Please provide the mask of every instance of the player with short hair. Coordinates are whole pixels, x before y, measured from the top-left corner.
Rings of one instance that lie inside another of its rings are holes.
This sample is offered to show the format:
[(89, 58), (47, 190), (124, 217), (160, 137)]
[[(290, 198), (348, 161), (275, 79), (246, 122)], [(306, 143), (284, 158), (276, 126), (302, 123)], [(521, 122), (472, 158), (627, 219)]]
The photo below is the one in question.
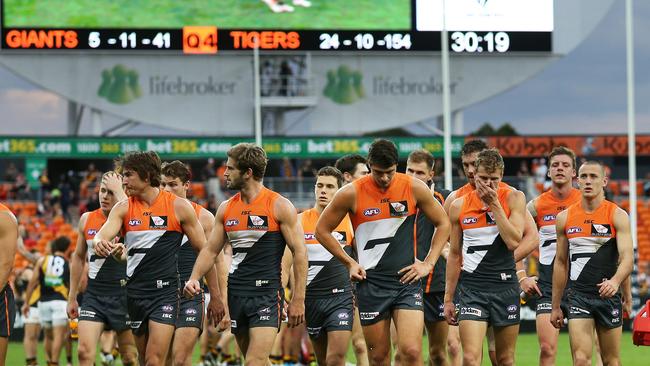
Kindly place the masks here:
[[(192, 353), (198, 338), (203, 329), (204, 299), (202, 293), (191, 298), (180, 297), (178, 307), (178, 317), (176, 321), (172, 347), (169, 356), (173, 358), (173, 364), (177, 366), (191, 366)], [(161, 170), (161, 188), (166, 191), (172, 193), (181, 198), (187, 199), (187, 193), (190, 187), (191, 175), (190, 169), (180, 161), (176, 160), (171, 162), (163, 162)], [(187, 237), (184, 237), (178, 254), (177, 263), (180, 282), (178, 287), (181, 292), (186, 282), (189, 278), (197, 256), (197, 252), (188, 241)], [(218, 292), (211, 288), (210, 293), (220, 295), (224, 304), (226, 304), (225, 293), (225, 279), (227, 275), (223, 263), (223, 256), (221, 252), (217, 259), (219, 265), (206, 274), (214, 277), (208, 282), (214, 285), (218, 283), (220, 287)], [(214, 217), (208, 210), (193, 202), (189, 201), (193, 208), (207, 238), (212, 230)], [(217, 279), (217, 267), (222, 271), (221, 278)], [(225, 316), (222, 321), (229, 321), (229, 317)], [(211, 295), (208, 302), (212, 301)]]
[[(49, 365), (58, 365), (60, 354), (65, 344), (69, 329), (66, 308), (69, 291), (70, 274), (68, 261), (65, 257), (65, 253), (71, 243), (67, 237), (62, 236), (53, 240), (50, 244), (50, 254), (40, 258), (36, 264), (36, 269), (28, 285), (25, 297), (30, 298), (38, 283), (40, 290), (40, 298), (38, 304), (38, 308), (41, 325), (45, 332), (45, 336), (50, 343), (50, 351), (47, 357)], [(28, 303), (24, 303), (22, 310), (23, 314), (27, 315), (30, 307)]]
[[(495, 148), (480, 151), (477, 157), (474, 178), (475, 190), (455, 200), (450, 207), (449, 214), (452, 225), (450, 241), (450, 251), (447, 262), (446, 285), (444, 311), (449, 322), (455, 323), (460, 319), (460, 334), (463, 351), (463, 365), (480, 365), (482, 357), (482, 341), (487, 332), (488, 325), (492, 325), (494, 330), (496, 359), (499, 364), (513, 364), (516, 340), (519, 328), (519, 286), (516, 279), (514, 253), (522, 239), (526, 217), (525, 198), (522, 192), (506, 187), (500, 187), (504, 166), (503, 159)], [(458, 286), (460, 293), (460, 314), (456, 315), (456, 306), (452, 303)]]
[(228, 281), (228, 301), (232, 330), (248, 365), (266, 365), (280, 325), (284, 303), (281, 280), (281, 263), (285, 245), (293, 252), (294, 286), (287, 310), (288, 324), (291, 328), (304, 322), (304, 303), (307, 263), (303, 234), (297, 219), (296, 209), (290, 201), (265, 187), (262, 182), (267, 164), (267, 156), (262, 148), (250, 143), (241, 143), (232, 147), (228, 152), (225, 176), (228, 189), (239, 190), (236, 195), (221, 204), (218, 208), (213, 229), (207, 245), (199, 254), (191, 276), (185, 287), (185, 294), (191, 296), (200, 292), (199, 279), (207, 272), (216, 257), (222, 250), (227, 239), (233, 247), (233, 256)]
[[(408, 365), (422, 364), (421, 339), (423, 330), (422, 291), (419, 280), (429, 274), (446, 242), (449, 232), (449, 221), (442, 207), (433, 197), (428, 187), (419, 180), (397, 172), (398, 154), (396, 145), (389, 140), (378, 139), (371, 144), (368, 157), (371, 174), (341, 188), (321, 215), (316, 227), (316, 239), (335, 256), (345, 264), (353, 280), (360, 281), (357, 287), (360, 316), (368, 349), (370, 365), (387, 365), (390, 361), (390, 319), (394, 319), (397, 330), (399, 349), (402, 363)], [(438, 227), (432, 239), (432, 245), (424, 262), (415, 259), (415, 223), (417, 208)], [(353, 225), (359, 258), (359, 264), (342, 249), (332, 232), (349, 213)]]
[(553, 270), (551, 323), (558, 329), (563, 326), (563, 314), (560, 308), (568, 277), (570, 281), (568, 301), (569, 309), (569, 332), (574, 365), (590, 365), (593, 345), (593, 334), (595, 328), (599, 340), (603, 365), (620, 365), (620, 343), (622, 331), (623, 308), (619, 291), (621, 285), (629, 276), (633, 267), (633, 247), (628, 214), (617, 205), (604, 199), (604, 188), (608, 182), (602, 162), (587, 161), (580, 166), (578, 177), (581, 199), (558, 214), (556, 223), (557, 247)]
[[(104, 330), (112, 330), (116, 332), (123, 365), (136, 365), (137, 355), (133, 336), (129, 330), (125, 287), (126, 283), (126, 264), (113, 256), (103, 257), (97, 256), (92, 245), (94, 236), (106, 221), (111, 210), (118, 202), (128, 199), (122, 188), (121, 177), (113, 171), (102, 174), (98, 198), (101, 208), (83, 214), (79, 220), (77, 245), (70, 261), (70, 290), (67, 306), (67, 313), (70, 320), (79, 318), (78, 331), (79, 337), (78, 356), (80, 365), (94, 365), (96, 356), (97, 345)], [(88, 276), (81, 310), (77, 301), (82, 275)], [(88, 271), (83, 271), (86, 260), (88, 264)]]
[(366, 158), (358, 154), (348, 154), (336, 160), (335, 164), (335, 168), (339, 170), (343, 175), (346, 184), (350, 183), (369, 174), (369, 171)]
[[(449, 331), (449, 326), (444, 317), (444, 300), (446, 261), (449, 251), (447, 244), (443, 249), (434, 268), (422, 281), (425, 326), (428, 336), (430, 365), (447, 365), (447, 339)], [(407, 160), (406, 174), (418, 179), (429, 186), (433, 195), (442, 205), (451, 191), (443, 189), (438, 189), (433, 182), (435, 161), (433, 155), (428, 150), (420, 149), (410, 153)], [(420, 260), (424, 260), (431, 244), (431, 240), (436, 227), (423, 215), (418, 215), (416, 224), (417, 242), (417, 248), (416, 257)]]
[[(109, 255), (127, 256), (127, 297), (129, 317), (139, 353), (140, 363), (148, 365), (160, 365), (164, 363), (174, 333), (177, 314), (178, 273), (176, 257), (184, 235), (188, 236), (191, 245), (200, 250), (205, 243), (205, 235), (192, 206), (189, 202), (159, 188), (161, 183), (161, 160), (154, 151), (144, 152), (135, 151), (126, 153), (116, 161), (118, 170), (122, 175), (124, 188), (130, 199), (117, 203), (111, 211), (107, 221), (93, 239), (96, 255), (105, 257)], [(212, 313), (218, 322), (222, 319), (224, 309), (219, 296), (214, 296), (215, 306)], [(112, 240), (121, 230), (124, 234), (124, 244), (113, 243)]]
[(15, 304), (13, 291), (9, 283), (9, 277), (13, 269), (14, 260), (17, 247), (18, 235), (18, 225), (15, 215), (4, 205), (0, 203), (0, 285), (2, 288), (0, 291), (0, 366), (4, 366), (7, 353), (8, 341), (12, 331), (15, 318)]

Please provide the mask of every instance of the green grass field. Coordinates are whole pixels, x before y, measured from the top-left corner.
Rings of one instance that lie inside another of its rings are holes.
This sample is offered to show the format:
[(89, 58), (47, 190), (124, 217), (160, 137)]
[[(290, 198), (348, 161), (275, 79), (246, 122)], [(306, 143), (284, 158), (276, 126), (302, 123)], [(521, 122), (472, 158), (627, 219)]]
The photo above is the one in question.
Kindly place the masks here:
[[(650, 347), (637, 347), (632, 344), (631, 333), (626, 332), (623, 336), (621, 351), (622, 364), (628, 366), (646, 366), (650, 364)], [(536, 334), (521, 334), (517, 342), (516, 360), (517, 364), (526, 366), (531, 365), (536, 365), (538, 361), (538, 348)], [(571, 358), (569, 350), (568, 335), (562, 332), (559, 343), (558, 355), (556, 365), (571, 365)], [(22, 344), (18, 343), (10, 343), (7, 362), (7, 365), (16, 366), (24, 364), (24, 355)], [(351, 349), (348, 353), (348, 360), (354, 364), (354, 355)], [(39, 361), (42, 366), (44, 363), (44, 356), (40, 347)], [(199, 355), (197, 347), (194, 359), (198, 364)], [(486, 354), (483, 365), (489, 365), (489, 361)], [(65, 365), (63, 357), (60, 364)]]
[[(3, 0), (5, 27), (66, 27), (89, 28), (99, 27), (132, 28), (179, 28), (185, 25), (215, 25), (221, 28), (322, 29), (399, 30), (410, 30), (411, 18), (410, 0), (313, 0), (310, 8), (297, 7), (293, 13), (272, 13), (261, 0), (163, 0), (155, 1), (127, 0)], [(285, 0), (286, 4), (291, 4), (291, 0)]]

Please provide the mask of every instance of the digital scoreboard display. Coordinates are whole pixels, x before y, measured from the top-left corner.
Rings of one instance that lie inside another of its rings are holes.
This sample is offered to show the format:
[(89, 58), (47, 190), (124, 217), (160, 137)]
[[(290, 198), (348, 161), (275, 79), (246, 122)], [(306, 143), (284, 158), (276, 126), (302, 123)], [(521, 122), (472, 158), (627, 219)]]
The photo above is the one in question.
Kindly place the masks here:
[(180, 0), (0, 0), (2, 43), (2, 50), (166, 51), (190, 54), (214, 54), (222, 51), (259, 50), (342, 51), (441, 51), (440, 35), (444, 25), (448, 31), (450, 51), (457, 53), (479, 53), (494, 54), (514, 52), (552, 52), (553, 0)]

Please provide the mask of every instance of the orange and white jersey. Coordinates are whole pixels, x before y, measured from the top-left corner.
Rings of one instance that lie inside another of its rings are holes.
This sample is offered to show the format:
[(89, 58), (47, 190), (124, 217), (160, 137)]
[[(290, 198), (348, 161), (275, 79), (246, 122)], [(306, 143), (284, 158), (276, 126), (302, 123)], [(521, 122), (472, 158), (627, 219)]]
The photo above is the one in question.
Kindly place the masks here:
[[(315, 228), (320, 215), (316, 209), (312, 208), (303, 212), (300, 216), (300, 220), (303, 228), (309, 263), (306, 293), (306, 297), (329, 296), (340, 293), (351, 292), (351, 287), (347, 268), (315, 239)], [(351, 255), (352, 251), (351, 246), (354, 236), (350, 219), (347, 215), (339, 224), (332, 233), (347, 254)]]
[(605, 279), (609, 279), (615, 274), (618, 264), (618, 252), (615, 227), (613, 221), (614, 214), (618, 206), (612, 202), (604, 200), (594, 212), (588, 213), (584, 210), (580, 202), (573, 204), (567, 208), (567, 219), (564, 230), (569, 243), (570, 273), (571, 287), (578, 292), (597, 296), (599, 292), (597, 285)]
[(231, 266), (229, 273), (228, 286), (240, 295), (259, 295), (261, 290), (278, 291), (281, 287), (281, 261), (286, 243), (285, 239), (280, 230), (280, 226), (275, 217), (274, 206), (280, 195), (266, 188), (262, 189), (253, 202), (247, 203), (240, 198), (242, 194), (238, 193), (227, 201), (224, 215), (223, 224), (233, 251)]
[(158, 294), (177, 291), (178, 285), (177, 256), (183, 235), (183, 231), (180, 223), (175, 214), (174, 201), (179, 198), (171, 193), (161, 190), (151, 206), (133, 197), (128, 198), (128, 211), (123, 223), (125, 242), (127, 253), (127, 263), (128, 291), (130, 296), (150, 296), (154, 293)]
[(126, 265), (116, 260), (113, 256), (103, 257), (95, 255), (93, 240), (96, 234), (108, 219), (100, 208), (88, 213), (83, 231), (85, 241), (87, 245), (88, 274), (89, 280), (86, 292), (100, 296), (104, 296), (119, 295), (123, 293), (123, 287), (126, 283)]
[[(462, 284), (484, 289), (487, 284), (492, 287), (502, 285), (509, 285), (516, 282), (514, 257), (513, 252), (508, 249), (499, 232), (493, 213), (483, 203), (475, 191), (464, 195), (459, 218), (459, 223), (463, 231), (462, 256)], [(514, 191), (509, 187), (497, 189), (498, 199), (505, 212), (506, 216), (510, 217), (510, 209), (507, 202), (509, 194)]]
[(368, 281), (374, 281), (385, 286), (400, 286), (398, 271), (403, 268), (414, 263), (416, 240), (415, 230), (416, 202), (412, 193), (412, 178), (402, 173), (395, 173), (390, 185), (384, 192), (374, 182), (371, 174), (353, 182), (356, 192), (356, 211), (350, 215), (354, 230), (359, 262), (366, 271)]
[[(178, 253), (178, 270), (181, 283), (181, 287), (190, 278), (193, 268), (197, 258), (198, 254), (194, 248), (189, 241), (189, 238), (185, 235), (183, 235), (181, 246)], [(197, 219), (200, 217), (201, 210), (204, 208), (193, 201), (188, 201), (193, 206)]]

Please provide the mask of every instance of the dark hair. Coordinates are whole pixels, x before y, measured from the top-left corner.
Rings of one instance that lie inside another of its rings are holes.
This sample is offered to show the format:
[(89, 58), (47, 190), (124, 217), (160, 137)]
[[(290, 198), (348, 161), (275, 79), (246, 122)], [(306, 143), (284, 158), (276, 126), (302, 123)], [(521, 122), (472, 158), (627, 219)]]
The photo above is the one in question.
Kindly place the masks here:
[(396, 145), (392, 141), (385, 139), (376, 139), (370, 146), (368, 154), (368, 163), (372, 165), (377, 165), (381, 168), (387, 168), (397, 164), (398, 162), (398, 151)]
[(252, 143), (239, 143), (228, 150), (227, 155), (235, 161), (235, 168), (243, 172), (249, 169), (252, 169), (253, 179), (260, 181), (264, 176), (268, 160), (265, 151), (260, 147)]
[(433, 170), (435, 162), (433, 156), (428, 150), (422, 149), (418, 149), (411, 152), (408, 157), (407, 161), (417, 163), (425, 162), (429, 170)]
[(348, 173), (352, 175), (356, 174), (357, 164), (367, 164), (367, 160), (362, 156), (358, 154), (348, 154), (336, 160), (334, 167), (342, 173)]
[(320, 168), (317, 173), (317, 177), (320, 176), (331, 176), (336, 178), (337, 182), (339, 188), (343, 186), (344, 180), (343, 176), (341, 172), (341, 171), (334, 167), (330, 166), (327, 166)]
[(51, 241), (51, 245), (52, 253), (57, 252), (64, 252), (68, 249), (71, 242), (69, 238), (66, 236), (60, 236)]
[(503, 159), (498, 150), (494, 148), (490, 148), (480, 152), (475, 163), (477, 170), (479, 166), (483, 166), (488, 173), (492, 173), (500, 169), (503, 174), (504, 167), (504, 163)]
[(548, 163), (550, 167), (551, 160), (553, 157), (561, 155), (565, 155), (570, 157), (572, 161), (572, 167), (575, 169), (577, 165), (576, 160), (576, 156), (573, 150), (570, 149), (564, 146), (557, 146), (552, 149), (552, 150), (548, 156)]
[(163, 162), (161, 170), (162, 174), (167, 177), (174, 178), (179, 178), (182, 184), (190, 181), (192, 177), (191, 172), (187, 165), (182, 162), (177, 160), (170, 162)]
[(461, 156), (472, 154), (478, 152), (480, 152), (489, 148), (487, 144), (482, 140), (478, 139), (473, 139), (475, 140), (466, 141), (461, 150)]
[(118, 158), (115, 162), (116, 171), (123, 175), (123, 170), (130, 170), (134, 171), (139, 175), (141, 179), (149, 181), (150, 186), (155, 187), (159, 187), (161, 183), (161, 161), (157, 153), (153, 151), (131, 151)]

